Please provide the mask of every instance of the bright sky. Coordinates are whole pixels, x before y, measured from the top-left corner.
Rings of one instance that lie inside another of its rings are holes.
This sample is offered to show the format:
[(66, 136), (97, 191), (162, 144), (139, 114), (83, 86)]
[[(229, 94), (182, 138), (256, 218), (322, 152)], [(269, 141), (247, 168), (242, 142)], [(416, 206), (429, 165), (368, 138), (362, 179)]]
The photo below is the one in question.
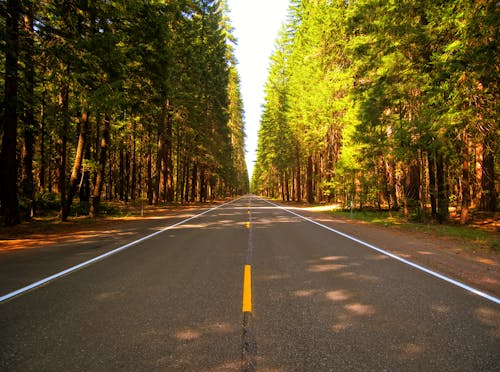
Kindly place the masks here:
[(246, 151), (246, 160), (249, 173), (251, 178), (256, 157), (257, 137), (261, 114), (261, 106), (264, 102), (264, 86), (267, 79), (269, 63), (269, 58), (274, 49), (274, 45), (281, 25), (285, 21), (289, 4), (289, 0), (226, 0), (230, 10), (230, 16), (235, 36), (239, 40), (235, 50), (241, 82), (241, 91), (244, 103), (245, 113)]

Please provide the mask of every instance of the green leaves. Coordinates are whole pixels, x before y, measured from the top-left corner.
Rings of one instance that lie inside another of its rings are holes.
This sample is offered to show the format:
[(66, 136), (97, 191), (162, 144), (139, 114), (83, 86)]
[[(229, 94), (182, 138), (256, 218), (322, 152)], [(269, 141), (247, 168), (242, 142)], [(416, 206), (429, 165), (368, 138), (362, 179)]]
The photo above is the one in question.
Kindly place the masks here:
[[(497, 130), (499, 81), (498, 66), (498, 4), (494, 1), (384, 1), (380, 0), (330, 1), (297, 0), (292, 2), (286, 32), (278, 45), (284, 56), (282, 60), (272, 57), (265, 107), (259, 140), (260, 189), (265, 190), (280, 184), (272, 181), (274, 169), (268, 170), (270, 164), (281, 172), (292, 171), (297, 173), (296, 187), (306, 183), (303, 177), (305, 160), (313, 159), (314, 177), (312, 181), (318, 200), (340, 193), (347, 197), (343, 182), (330, 177), (343, 177), (349, 172), (354, 185), (348, 193), (355, 193), (361, 205), (366, 195), (378, 195), (377, 204), (397, 205), (396, 196), (405, 206), (413, 204), (406, 199), (411, 194), (424, 210), (435, 175), (427, 177), (427, 173), (436, 171), (428, 164), (439, 159), (439, 175), (447, 160), (449, 168), (460, 169), (460, 161), (475, 161), (480, 168), (483, 146), (498, 149), (491, 142), (491, 134)], [(463, 175), (458, 172), (444, 185), (443, 177), (439, 176), (440, 197), (445, 198), (446, 188), (459, 187)], [(285, 130), (295, 147), (280, 145), (279, 117), (285, 117), (287, 125)], [(285, 70), (286, 79), (280, 87), (276, 83), (276, 71)], [(286, 93), (287, 105), (282, 107), (276, 97), (278, 89)], [(482, 176), (478, 170), (476, 174), (476, 189), (479, 193)], [(479, 148), (473, 156), (462, 149)], [(495, 170), (491, 169), (484, 175), (490, 179)], [(277, 159), (288, 159), (280, 166)]]

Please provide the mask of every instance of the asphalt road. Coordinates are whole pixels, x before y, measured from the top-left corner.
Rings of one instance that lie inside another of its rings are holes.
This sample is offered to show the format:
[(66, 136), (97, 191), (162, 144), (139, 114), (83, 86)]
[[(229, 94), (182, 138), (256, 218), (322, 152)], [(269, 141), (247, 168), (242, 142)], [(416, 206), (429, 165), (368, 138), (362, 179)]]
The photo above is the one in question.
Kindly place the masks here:
[(142, 371), (236, 371), (240, 370), (285, 371), (332, 371), (353, 370), (500, 371), (500, 304), (479, 296), (308, 221), (255, 197), (245, 197), (224, 205), (137, 243), (117, 253), (0, 303), (0, 371), (106, 371), (119, 370)]

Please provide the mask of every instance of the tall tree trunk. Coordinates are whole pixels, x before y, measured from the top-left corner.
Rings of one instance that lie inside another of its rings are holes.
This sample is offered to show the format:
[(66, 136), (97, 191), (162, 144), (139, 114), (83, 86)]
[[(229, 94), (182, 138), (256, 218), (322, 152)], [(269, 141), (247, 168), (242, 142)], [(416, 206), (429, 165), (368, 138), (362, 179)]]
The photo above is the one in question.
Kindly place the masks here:
[(134, 125), (133, 132), (133, 141), (132, 156), (132, 160), (131, 189), (130, 191), (132, 200), (135, 200), (137, 196), (136, 194), (137, 180), (137, 174), (136, 153), (136, 144), (135, 131), (135, 127)]
[(190, 201), (193, 202), (196, 200), (197, 179), (197, 175), (198, 171), (197, 168), (197, 164), (196, 160), (193, 164), (191, 182), (191, 190)]
[(290, 196), (289, 183), (288, 172), (289, 171), (285, 170), (284, 175), (285, 190), (286, 196), (286, 201), (290, 201)]
[(124, 196), (125, 176), (125, 168), (124, 170), (125, 164), (124, 147), (123, 143), (120, 143), (119, 148), (120, 146), (119, 153), (119, 177), (118, 190), (119, 200), (122, 201), (124, 200)]
[(484, 211), (495, 212), (497, 207), (497, 192), (495, 186), (495, 164), (494, 153), (492, 149), (485, 143), (485, 149), (487, 149), (484, 154), (482, 170), (481, 184), (482, 192), (480, 204), (480, 208)]
[(281, 178), (280, 176), (281, 189), (281, 193), (282, 201), (285, 201), (285, 178), (286, 178), (284, 173), (283, 173)]
[(153, 205), (154, 197), (154, 193), (153, 188), (154, 190), (152, 171), (152, 151), (151, 146), (148, 145), (147, 158), (147, 193), (148, 203), (149, 205)]
[(164, 116), (165, 120), (165, 150), (164, 155), (165, 169), (164, 176), (166, 200), (168, 202), (172, 202), (174, 198), (173, 163), (173, 137), (172, 116), (171, 112), (172, 108), (170, 104), (169, 100), (167, 100), (165, 106), (165, 112)]
[(83, 173), (82, 177), (80, 181), (79, 190), (79, 197), (81, 202), (89, 202), (91, 190), (90, 189), (90, 167), (85, 167), (85, 163), (90, 164), (92, 150), (91, 137), (93, 129), (92, 128), (91, 122), (87, 119), (86, 137), (82, 168)]
[(42, 99), (40, 111), (40, 160), (39, 181), (41, 190), (46, 191), (46, 148), (45, 140), (46, 136), (45, 125), (45, 102), (43, 98)]
[(131, 160), (130, 151), (127, 149), (125, 152), (125, 171), (124, 178), (125, 176), (124, 189), (124, 202), (128, 202), (129, 197), (130, 193), (130, 176)]
[(480, 204), (482, 197), (482, 182), (483, 170), (482, 170), (484, 159), (484, 148), (483, 143), (477, 143), (475, 146), (474, 156), (475, 160), (474, 173), (474, 181), (472, 186), (473, 190), (471, 202), (473, 208), (480, 206)]
[(386, 166), (387, 179), (388, 183), (388, 191), (391, 205), (394, 210), (398, 210), (399, 208), (396, 191), (396, 167), (393, 153), (393, 149), (392, 145), (393, 141), (393, 130), (391, 125), (388, 125), (387, 130), (387, 134), (389, 146), (388, 150)]
[(449, 211), (448, 186), (447, 188), (446, 180), (444, 174), (444, 157), (439, 151), (436, 158), (436, 170), (437, 192), (437, 216), (438, 222), (442, 223), (448, 219)]
[(435, 157), (433, 152), (429, 152), (428, 155), (429, 182), (429, 189), (431, 209), (431, 215), (434, 219), (437, 215), (437, 208), (436, 187), (436, 178), (435, 174), (436, 170), (435, 161)]
[(414, 208), (418, 205), (420, 198), (419, 199), (420, 187), (420, 172), (418, 163), (418, 159), (412, 159), (409, 164), (405, 173), (404, 194), (406, 200), (405, 205), (405, 210), (404, 212), (406, 219), (409, 215), (409, 210)]
[(100, 145), (99, 152), (99, 159), (96, 178), (95, 184), (92, 195), (92, 203), (90, 209), (90, 213), (91, 217), (95, 217), (98, 211), (102, 191), (105, 177), (105, 173), (107, 157), (107, 152), (109, 144), (110, 136), (110, 121), (109, 117), (105, 116)]
[(296, 183), (296, 198), (297, 202), (300, 202), (302, 198), (301, 197), (301, 169), (300, 154), (298, 148), (296, 150), (296, 164), (297, 170)]
[(306, 178), (306, 198), (308, 203), (310, 204), (314, 203), (313, 181), (313, 164), (312, 155), (309, 155), (307, 159)]
[(464, 136), (462, 148), (462, 171), (461, 194), (462, 198), (460, 220), (460, 224), (465, 225), (468, 220), (468, 216), (470, 201), (470, 183), (469, 176), (470, 178), (469, 151), (469, 139), (468, 134), (464, 129)]
[(87, 135), (88, 121), (88, 113), (86, 109), (84, 109), (81, 114), (79, 135), (77, 145), (75, 157), (73, 165), (69, 182), (69, 189), (66, 206), (63, 210), (63, 221), (66, 220), (69, 214), (73, 199), (76, 194), (77, 189), (79, 180), (81, 176), (81, 170), (83, 158), (84, 150), (86, 142)]
[(200, 169), (200, 190), (199, 201), (201, 202), (205, 202), (206, 200), (206, 187), (205, 170), (205, 166), (201, 166)]
[(188, 156), (186, 154), (185, 159), (185, 166), (184, 175), (185, 179), (184, 186), (184, 201), (187, 202), (189, 201), (189, 181), (190, 173), (189, 175), (190, 167), (190, 161)]
[[(69, 110), (69, 87), (67, 83), (64, 83), (59, 98), (59, 108), (62, 125), (60, 135), (60, 139), (58, 140), (59, 154), (59, 181), (58, 185), (61, 199), (61, 208), (59, 214), (62, 221), (66, 221), (68, 216), (67, 205), (66, 173), (67, 155), (67, 135), (70, 123)], [(69, 74), (69, 67), (68, 72)]]
[(6, 39), (5, 62), (5, 75), (4, 116), (2, 146), (2, 152), (0, 158), (1, 163), (0, 198), (5, 225), (10, 226), (15, 225), (20, 223), (17, 181), (17, 167), (16, 150), (18, 117), (17, 117), (18, 65), (19, 31), (20, 2), (17, 0), (8, 0), (6, 6)]
[(25, 198), (30, 199), (30, 207), (27, 211), (27, 217), (31, 218), (34, 214), (36, 209), (35, 200), (35, 187), (33, 169), (36, 124), (34, 114), (34, 88), (35, 82), (33, 52), (34, 52), (33, 29), (33, 6), (31, 3), (26, 6), (27, 13), (23, 18), (24, 23), (25, 55), (25, 66), (24, 70), (25, 84), (24, 129), (23, 127), (24, 145), (22, 155), (23, 160), (24, 176), (22, 182), (22, 190)]

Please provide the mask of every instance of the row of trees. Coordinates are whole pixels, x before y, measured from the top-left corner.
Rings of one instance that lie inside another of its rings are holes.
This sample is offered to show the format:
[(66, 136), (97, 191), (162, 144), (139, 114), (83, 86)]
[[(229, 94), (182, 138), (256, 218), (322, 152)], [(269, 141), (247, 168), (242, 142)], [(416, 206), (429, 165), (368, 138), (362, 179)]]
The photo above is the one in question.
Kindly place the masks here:
[(0, 4), (2, 15), (2, 52), (1, 56), (3, 97), (0, 192), (1, 212), (8, 226), (20, 222), (20, 212), (36, 214), (37, 202), (51, 197), (60, 200), (60, 217), (65, 220), (75, 197), (88, 203), (91, 215), (97, 213), (101, 198), (122, 200), (147, 199), (150, 204), (162, 202), (205, 200), (219, 196), (244, 193), (249, 187), (244, 155), (243, 109), (232, 47), (233, 40), (225, 2), (216, 0), (129, 0), (115, 1), (93, 0), (8, 0)]
[(448, 217), (450, 202), (460, 210), (462, 223), (466, 223), (470, 206), (487, 211), (496, 211), (498, 189), (498, 107), (500, 101), (498, 39), (500, 8), (495, 0), (355, 0), (294, 0), (290, 7), (289, 18), (278, 39), (271, 63), (259, 136), (258, 157), (252, 180), (254, 190), (269, 196), (295, 200), (353, 202), (361, 208), (366, 205), (393, 209), (404, 208), (405, 215), (415, 214), (422, 218), (431, 215), (442, 221)]

